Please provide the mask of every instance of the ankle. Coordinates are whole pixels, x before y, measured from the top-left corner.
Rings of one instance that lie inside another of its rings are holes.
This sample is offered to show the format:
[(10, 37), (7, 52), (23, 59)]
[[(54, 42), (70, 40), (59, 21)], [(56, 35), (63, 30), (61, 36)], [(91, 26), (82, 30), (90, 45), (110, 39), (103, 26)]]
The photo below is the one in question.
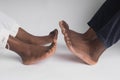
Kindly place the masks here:
[(86, 39), (91, 40), (93, 40), (97, 38), (97, 36), (95, 32), (92, 28), (89, 28), (88, 31), (86, 31), (83, 35)]

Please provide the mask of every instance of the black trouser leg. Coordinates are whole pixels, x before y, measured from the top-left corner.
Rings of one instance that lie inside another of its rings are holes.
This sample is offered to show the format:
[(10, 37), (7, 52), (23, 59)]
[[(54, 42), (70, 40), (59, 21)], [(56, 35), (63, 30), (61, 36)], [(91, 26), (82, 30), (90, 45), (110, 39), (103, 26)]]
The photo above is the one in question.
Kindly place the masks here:
[(88, 25), (92, 28), (94, 28), (92, 29), (96, 32), (100, 30), (104, 25), (108, 23), (111, 18), (119, 11), (120, 7), (120, 0), (107, 0), (101, 7), (91, 20), (88, 22)]
[(111, 19), (106, 25), (105, 25), (96, 33), (99, 39), (101, 39), (106, 47), (107, 48), (111, 46), (115, 43), (120, 39), (120, 9)]
[(102, 42), (103, 40), (103, 42), (106, 47), (107, 48), (111, 46), (119, 40), (120, 36), (120, 10), (119, 12), (120, 8), (120, 0), (107, 0), (98, 11), (95, 15), (88, 23), (88, 24), (96, 33), (98, 37)]

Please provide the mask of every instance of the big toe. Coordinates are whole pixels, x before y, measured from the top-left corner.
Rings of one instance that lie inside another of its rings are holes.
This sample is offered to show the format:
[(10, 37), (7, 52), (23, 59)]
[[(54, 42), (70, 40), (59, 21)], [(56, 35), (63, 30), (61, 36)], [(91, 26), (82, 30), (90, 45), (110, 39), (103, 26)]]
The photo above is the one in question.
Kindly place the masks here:
[(63, 20), (59, 22), (59, 25), (61, 29), (63, 34), (65, 34), (63, 33), (67, 30), (69, 30), (69, 28), (68, 24), (64, 21)]
[(49, 35), (52, 36), (53, 39), (56, 40), (57, 40), (58, 34), (58, 30), (56, 29), (52, 31), (52, 33), (51, 31)]

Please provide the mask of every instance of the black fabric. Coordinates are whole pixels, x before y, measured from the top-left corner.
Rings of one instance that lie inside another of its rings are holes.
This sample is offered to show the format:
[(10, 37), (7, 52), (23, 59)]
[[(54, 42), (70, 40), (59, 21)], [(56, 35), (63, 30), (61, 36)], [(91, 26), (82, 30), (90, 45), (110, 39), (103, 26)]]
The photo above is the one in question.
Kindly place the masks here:
[(120, 0), (107, 0), (101, 7), (98, 11), (88, 23), (89, 26), (95, 31), (97, 35), (103, 42), (107, 48), (111, 46), (115, 43), (120, 39)]

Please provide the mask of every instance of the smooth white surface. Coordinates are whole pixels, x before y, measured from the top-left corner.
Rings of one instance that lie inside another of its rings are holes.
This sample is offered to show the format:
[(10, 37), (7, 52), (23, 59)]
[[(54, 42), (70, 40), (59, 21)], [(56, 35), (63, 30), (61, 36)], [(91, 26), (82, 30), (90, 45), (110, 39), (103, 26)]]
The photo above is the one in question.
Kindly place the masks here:
[(92, 66), (90, 66), (80, 63), (81, 61), (76, 57), (68, 50), (66, 46), (58, 24), (59, 20), (64, 20), (68, 22), (70, 26), (70, 28), (76, 31), (80, 32), (84, 32), (88, 29), (88, 25), (86, 24), (102, 4), (105, 0), (0, 0), (0, 10), (17, 20), (21, 25), (24, 29), (33, 34), (41, 36), (49, 34), (49, 32), (56, 28), (60, 31), (59, 32), (58, 45), (57, 50), (53, 56), (34, 65), (27, 66), (22, 64), (19, 56), (13, 52), (6, 50), (0, 50), (0, 80), (120, 80), (120, 75), (119, 77), (120, 71), (120, 63), (119, 65), (120, 59), (119, 47), (120, 42), (119, 42), (111, 48), (107, 49), (101, 57), (99, 61), (96, 65)]

